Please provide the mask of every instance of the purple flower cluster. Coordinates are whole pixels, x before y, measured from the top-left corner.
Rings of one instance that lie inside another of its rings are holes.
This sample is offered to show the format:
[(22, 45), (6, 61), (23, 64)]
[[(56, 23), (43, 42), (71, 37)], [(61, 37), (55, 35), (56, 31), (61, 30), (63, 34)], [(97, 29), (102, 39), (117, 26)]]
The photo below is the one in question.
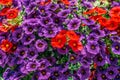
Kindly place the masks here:
[[(76, 5), (66, 5), (58, 1), (57, 2), (50, 2), (49, 4), (42, 6), (39, 4), (40, 0), (13, 0), (13, 3), (14, 7), (20, 8), (18, 9), (24, 12), (24, 14), (22, 24), (17, 27), (12, 33), (12, 31), (4, 32), (0, 32), (0, 45), (2, 42), (2, 40), (6, 39), (10, 41), (13, 45), (11, 51), (12, 52), (4, 52), (1, 48), (0, 51), (0, 69), (2, 69), (3, 73), (0, 72), (1, 73), (4, 80), (84, 80), (88, 79), (93, 80), (120, 80), (120, 37), (117, 33), (116, 31), (112, 31), (108, 30), (105, 28), (101, 29), (101, 25), (93, 20), (91, 19), (87, 16), (82, 15), (82, 13), (86, 10), (92, 9), (94, 7), (92, 3), (96, 2), (94, 1), (96, 0), (90, 0), (78, 1)], [(68, 43), (61, 48), (53, 48), (51, 45), (51, 39), (55, 37), (61, 30), (71, 30), (73, 31), (80, 36), (79, 42), (80, 41), (83, 45), (83, 49), (80, 51), (76, 52), (76, 53), (72, 51), (70, 47), (67, 45)], [(120, 6), (118, 2), (112, 1), (114, 2), (110, 2), (112, 7), (116, 6)], [(82, 9), (83, 9), (83, 11), (78, 13), (81, 13), (81, 15), (77, 13)], [(4, 21), (3, 20), (0, 15), (0, 22)], [(73, 4), (76, 0), (73, 0)]]

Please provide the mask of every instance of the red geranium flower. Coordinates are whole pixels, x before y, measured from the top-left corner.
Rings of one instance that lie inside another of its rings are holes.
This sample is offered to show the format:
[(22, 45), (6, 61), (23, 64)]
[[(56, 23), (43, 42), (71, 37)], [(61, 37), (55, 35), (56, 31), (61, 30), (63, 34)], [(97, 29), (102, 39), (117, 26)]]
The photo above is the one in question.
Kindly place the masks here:
[(101, 19), (101, 15), (97, 15), (95, 16), (90, 16), (90, 19), (95, 20), (93, 21), (97, 21), (100, 17)]
[(60, 1), (66, 5), (69, 5), (71, 3), (67, 0), (62, 0)]
[(0, 49), (6, 52), (9, 52), (11, 49), (13, 45), (11, 42), (5, 39), (4, 41), (3, 39), (0, 45)]
[(0, 12), (0, 16), (5, 16), (7, 12), (10, 8), (3, 8)]
[(12, 4), (12, 0), (0, 0), (0, 4), (3, 5), (11, 5)]
[(94, 9), (90, 9), (90, 10), (83, 13), (83, 14), (87, 14), (88, 15), (89, 14), (90, 15), (94, 13), (95, 13), (95, 9), (93, 8)]
[(118, 16), (120, 17), (120, 6), (115, 6), (117, 7), (113, 7), (110, 11), (109, 14), (111, 17)]
[(108, 23), (104, 23), (106, 24), (105, 27), (109, 30), (116, 30), (118, 27), (118, 23), (115, 21), (111, 19), (110, 19), (106, 22)]
[(98, 23), (99, 21), (100, 25), (104, 27), (105, 26), (107, 21), (108, 21), (107, 18), (101, 16), (101, 17), (98, 18)]
[(74, 31), (71, 30), (67, 31), (66, 36), (67, 34), (67, 37), (71, 40), (79, 40), (80, 37), (79, 37)]
[(117, 16), (113, 16), (115, 17), (111, 17), (111, 19), (119, 23), (120, 21), (120, 15), (119, 17)]
[(0, 31), (2, 32), (6, 32), (12, 28), (12, 26), (7, 24), (4, 24), (0, 23)]
[(98, 15), (106, 14), (107, 11), (101, 8), (97, 7), (95, 7), (95, 11), (97, 12), (97, 16)]
[(60, 36), (66, 36), (67, 30), (62, 30), (59, 32), (60, 33), (56, 35)]
[[(85, 14), (94, 15), (101, 15), (106, 13), (107, 11), (101, 8), (97, 7), (94, 8), (89, 10), (89, 11), (83, 13)], [(96, 14), (96, 13), (97, 13), (98, 14)]]
[(70, 40), (68, 44), (69, 44), (69, 45), (72, 49), (72, 50), (76, 52), (77, 51), (82, 50), (83, 46), (82, 46), (81, 42), (80, 42), (77, 40)]
[(51, 44), (52, 46), (57, 48), (61, 48), (65, 45), (66, 41), (66, 37), (64, 36), (57, 36), (53, 38), (52, 37)]
[(18, 15), (18, 11), (19, 13), (18, 9), (14, 8), (13, 9), (9, 9), (6, 14), (6, 17), (9, 19), (13, 19), (17, 17)]

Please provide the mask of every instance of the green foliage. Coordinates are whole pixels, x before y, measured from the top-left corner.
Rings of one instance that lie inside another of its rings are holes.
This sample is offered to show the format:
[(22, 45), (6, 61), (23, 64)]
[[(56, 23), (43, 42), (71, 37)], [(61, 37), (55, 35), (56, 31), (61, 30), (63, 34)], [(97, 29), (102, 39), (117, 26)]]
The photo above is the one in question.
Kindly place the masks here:
[(31, 80), (32, 78), (33, 73), (31, 73), (21, 79), (22, 80)]
[(103, 67), (103, 69), (107, 69), (110, 65), (106, 63)]
[(68, 61), (68, 57), (69, 56), (65, 55), (58, 60), (58, 64), (62, 64)]
[(5, 70), (5, 68), (0, 67), (0, 77), (2, 77), (3, 73)]
[(69, 69), (73, 71), (76, 70), (78, 70), (81, 66), (82, 65), (78, 62), (75, 64), (69, 64)]
[(1, 4), (0, 6), (0, 10), (2, 10), (3, 6)]
[(21, 25), (22, 24), (24, 13), (25, 15), (24, 11), (21, 11), (19, 16), (14, 19), (9, 19), (7, 20), (9, 24), (14, 25)]
[(67, 17), (70, 19), (72, 19), (74, 16), (71, 14), (70, 13)]
[(91, 29), (87, 26), (83, 26), (85, 27), (80, 27), (79, 32), (82, 32), (84, 34), (89, 35), (91, 31)]
[(0, 80), (4, 80), (1, 76), (0, 79)]
[(73, 80), (73, 78), (71, 77), (69, 77), (68, 80)]

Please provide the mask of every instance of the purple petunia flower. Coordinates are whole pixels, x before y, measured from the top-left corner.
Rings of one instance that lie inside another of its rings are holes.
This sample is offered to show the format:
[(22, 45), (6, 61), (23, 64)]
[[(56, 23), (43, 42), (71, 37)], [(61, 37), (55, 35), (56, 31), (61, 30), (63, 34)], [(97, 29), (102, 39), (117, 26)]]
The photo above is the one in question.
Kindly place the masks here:
[(117, 68), (115, 66), (111, 66), (107, 68), (107, 70), (106, 74), (109, 79), (114, 79), (115, 77), (118, 73)]
[(58, 29), (53, 25), (47, 25), (49, 26), (45, 26), (47, 27), (42, 29), (43, 35), (47, 38), (51, 38), (55, 37), (58, 31)]
[(22, 24), (23, 30), (25, 26), (30, 26), (35, 27), (40, 25), (41, 23), (40, 22), (41, 20), (36, 18), (33, 18), (25, 20)]
[(89, 67), (87, 67), (81, 66), (79, 70), (77, 72), (78, 77), (79, 76), (81, 80), (85, 80), (86, 79), (90, 76), (90, 72)]
[(112, 65), (116, 66), (118, 63), (118, 59), (114, 57), (113, 58), (110, 54), (107, 59), (107, 62)]
[(105, 36), (105, 32), (103, 30), (97, 29), (93, 29), (91, 33), (93, 33), (97, 36), (100, 37), (104, 37)]
[(27, 56), (28, 48), (24, 47), (21, 47), (17, 48), (17, 49), (15, 53), (15, 55), (21, 58), (26, 58)]
[(4, 52), (0, 50), (0, 66), (3, 67), (4, 67), (4, 63), (7, 57), (5, 52), (4, 54)]
[(50, 63), (47, 59), (42, 59), (39, 61), (39, 65), (38, 70), (43, 70), (52, 65)]
[(66, 18), (67, 17), (70, 12), (70, 11), (71, 10), (68, 9), (60, 11), (57, 15), (59, 16), (57, 17)]
[(92, 41), (92, 42), (96, 41), (97, 42), (99, 38), (93, 33), (92, 33), (88, 35), (87, 38), (88, 41)]
[(22, 8), (22, 6), (21, 1), (15, 0), (13, 0), (13, 6), (16, 7), (21, 10)]
[(62, 76), (64, 79), (68, 79), (68, 77), (70, 77), (72, 75), (69, 69), (69, 65), (67, 63), (64, 67), (64, 68), (61, 69)]
[(96, 22), (90, 19), (82, 19), (82, 22), (87, 25), (94, 25), (95, 23)]
[(16, 30), (12, 33), (13, 41), (17, 42), (21, 40), (22, 39), (24, 34), (22, 30), (23, 29), (18, 29)]
[(29, 72), (27, 68), (26, 70), (26, 66), (28, 62), (28, 60), (24, 61), (20, 66), (20, 72), (22, 72), (24, 74), (29, 74)]
[(35, 46), (39, 53), (40, 52), (44, 52), (47, 48), (47, 42), (43, 40), (38, 39), (35, 43)]
[(40, 74), (38, 80), (44, 80), (45, 79), (46, 80), (50, 77), (51, 73), (48, 69), (43, 69), (45, 70), (41, 70), (39, 74)]
[(40, 74), (37, 70), (33, 75), (32, 80), (38, 80), (40, 76)]
[(57, 78), (58, 80), (61, 79), (62, 74), (60, 70), (61, 68), (59, 65), (58, 67), (56, 66), (51, 68), (50, 69), (51, 73), (51, 77), (56, 80)]
[(73, 63), (78, 63), (76, 62), (80, 59), (78, 58), (79, 56), (75, 54), (69, 54), (68, 62)]
[(83, 6), (89, 9), (92, 9), (93, 7), (92, 3), (88, 1), (84, 1), (82, 4), (82, 6)]
[(58, 8), (59, 8), (59, 5), (54, 3), (50, 3), (47, 7), (48, 9), (54, 11)]
[(68, 23), (68, 30), (75, 30), (79, 29), (80, 25), (81, 24), (80, 19), (74, 18)]
[(89, 28), (93, 30), (96, 29), (100, 29), (100, 24), (95, 24), (93, 25), (88, 25)]
[(38, 61), (29, 61), (26, 66), (26, 69), (29, 71), (36, 71), (39, 65)]
[(114, 42), (120, 41), (120, 37), (118, 36), (111, 36), (110, 39)]
[(105, 72), (101, 72), (97, 73), (97, 79), (100, 80), (108, 80), (107, 75), (106, 76)]
[(11, 35), (7, 32), (4, 32), (0, 33), (0, 41), (4, 39), (8, 38), (9, 35)]
[(24, 38), (20, 41), (25, 45), (28, 45), (34, 41), (35, 39), (35, 35), (33, 34), (29, 35), (31, 34), (28, 35), (26, 34), (22, 37)]
[(33, 44), (30, 48), (28, 48), (27, 58), (30, 60), (33, 60), (37, 58), (38, 56), (38, 52), (36, 48), (35, 47), (31, 47), (33, 46)]
[(62, 23), (64, 20), (56, 15), (54, 15), (52, 19), (55, 24), (58, 25), (62, 25)]
[(106, 60), (105, 59), (101, 54), (97, 54), (93, 59), (93, 60), (97, 65), (102, 66), (104, 65)]
[(10, 79), (8, 78), (13, 74), (9, 74), (13, 72), (12, 71), (10, 68), (8, 68), (4, 71), (3, 76), (3, 78), (6, 80)]
[(98, 71), (96, 72), (102, 73), (106, 72), (106, 68), (105, 70), (102, 65), (98, 65), (96, 69)]
[(113, 42), (112, 45), (112, 50), (114, 53), (115, 54), (120, 54), (120, 43), (118, 42)]
[(34, 27), (29, 25), (30, 26), (24, 26), (23, 29), (24, 30), (26, 34), (32, 34), (35, 30), (35, 28)]
[(112, 5), (112, 7), (119, 6), (120, 6), (120, 3), (115, 1), (112, 1), (111, 7)]
[(91, 63), (91, 59), (89, 58), (87, 57), (89, 56), (86, 56), (82, 58), (80, 62), (82, 65), (82, 66), (86, 67), (89, 67)]
[(52, 24), (52, 19), (49, 17), (43, 17), (45, 18), (41, 18), (41, 25), (46, 26)]
[[(31, 19), (36, 18), (40, 18), (40, 14), (39, 10), (34, 10), (30, 13), (25, 15), (24, 18), (25, 19)], [(36, 20), (36, 22), (37, 22), (37, 21)]]
[(92, 54), (98, 54), (100, 49), (98, 43), (96, 42), (88, 42), (86, 46), (87, 51)]
[(57, 48), (58, 53), (64, 55), (68, 53), (69, 51), (69, 47), (67, 46), (65, 46), (61, 48)]
[(26, 13), (28, 13), (28, 14), (35, 10), (36, 4), (37, 3), (32, 2), (34, 3), (29, 4), (25, 9)]

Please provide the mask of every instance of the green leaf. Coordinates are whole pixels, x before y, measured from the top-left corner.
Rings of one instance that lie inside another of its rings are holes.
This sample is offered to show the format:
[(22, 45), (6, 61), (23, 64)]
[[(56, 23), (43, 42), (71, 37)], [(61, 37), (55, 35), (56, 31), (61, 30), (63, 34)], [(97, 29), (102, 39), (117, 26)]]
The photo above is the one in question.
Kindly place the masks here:
[(107, 63), (102, 67), (105, 69), (107, 69), (109, 66), (109, 64)]
[(21, 79), (22, 80), (31, 80), (33, 75), (32, 71), (31, 73)]
[(118, 59), (118, 66), (120, 66), (120, 59)]
[(3, 6), (1, 4), (0, 6), (0, 10), (2, 10)]
[(86, 39), (82, 39), (82, 41), (81, 41), (84, 46), (87, 42)]
[(76, 70), (78, 70), (81, 66), (82, 65), (78, 62), (75, 64), (71, 64), (69, 65), (69, 69), (73, 71)]
[(74, 16), (71, 14), (70, 13), (67, 17), (70, 19), (72, 19)]
[(68, 80), (73, 80), (73, 78), (72, 77), (68, 77)]
[(1, 76), (0, 79), (0, 80), (4, 80)]
[(58, 64), (62, 64), (68, 61), (68, 57), (69, 56), (65, 55), (60, 59), (58, 60)]

